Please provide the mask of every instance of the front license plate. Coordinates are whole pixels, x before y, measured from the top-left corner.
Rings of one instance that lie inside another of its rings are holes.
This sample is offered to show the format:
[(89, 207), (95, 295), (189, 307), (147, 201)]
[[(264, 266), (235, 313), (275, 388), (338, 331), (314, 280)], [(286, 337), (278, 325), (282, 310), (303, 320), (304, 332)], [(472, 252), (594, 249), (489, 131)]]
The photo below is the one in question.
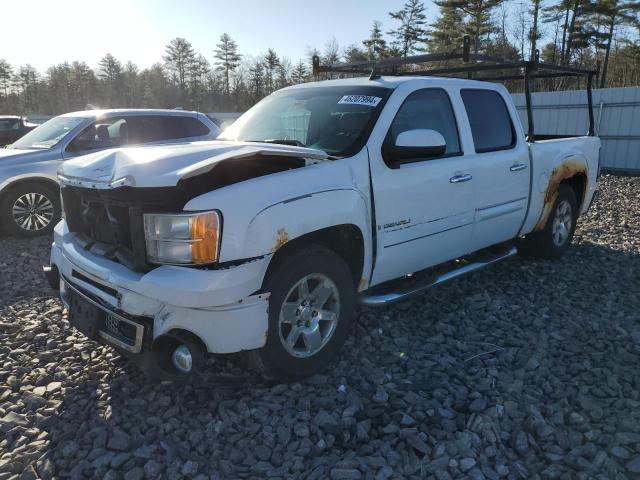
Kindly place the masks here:
[(96, 339), (104, 321), (104, 313), (97, 307), (73, 292), (71, 292), (70, 298), (69, 317), (70, 323), (86, 336), (92, 339)]

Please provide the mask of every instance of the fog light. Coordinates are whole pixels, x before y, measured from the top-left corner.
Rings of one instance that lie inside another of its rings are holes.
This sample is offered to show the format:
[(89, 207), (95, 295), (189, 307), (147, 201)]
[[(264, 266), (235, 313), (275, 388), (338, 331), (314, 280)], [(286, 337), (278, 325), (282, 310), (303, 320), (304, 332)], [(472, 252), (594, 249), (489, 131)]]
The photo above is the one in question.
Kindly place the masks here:
[(179, 345), (174, 351), (172, 355), (172, 361), (174, 366), (179, 372), (184, 373), (190, 373), (192, 366), (193, 362), (192, 355), (188, 347), (184, 345)]

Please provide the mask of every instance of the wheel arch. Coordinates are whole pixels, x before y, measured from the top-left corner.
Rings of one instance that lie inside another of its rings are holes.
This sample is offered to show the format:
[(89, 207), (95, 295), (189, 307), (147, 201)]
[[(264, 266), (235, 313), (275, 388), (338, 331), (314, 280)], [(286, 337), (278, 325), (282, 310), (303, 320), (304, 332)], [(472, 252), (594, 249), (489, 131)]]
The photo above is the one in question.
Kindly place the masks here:
[(587, 164), (582, 160), (574, 156), (569, 156), (562, 161), (558, 166), (551, 171), (547, 187), (544, 196), (544, 201), (542, 214), (534, 228), (534, 231), (540, 231), (544, 229), (549, 218), (557, 197), (560, 185), (568, 185), (576, 194), (577, 211), (580, 212), (586, 196), (588, 179), (587, 172)]
[(55, 190), (59, 190), (59, 184), (57, 181), (45, 176), (25, 176), (21, 177), (18, 177), (11, 179), (4, 183), (0, 189), (0, 202), (4, 195), (12, 189), (18, 186), (31, 183), (45, 185), (49, 188)]
[(354, 224), (342, 224), (324, 228), (302, 235), (284, 243), (274, 254), (267, 268), (263, 281), (263, 287), (272, 274), (292, 251), (303, 248), (308, 245), (320, 245), (334, 252), (344, 260), (352, 274), (354, 285), (357, 290), (361, 289), (366, 281), (363, 277), (365, 253), (364, 235), (360, 228)]

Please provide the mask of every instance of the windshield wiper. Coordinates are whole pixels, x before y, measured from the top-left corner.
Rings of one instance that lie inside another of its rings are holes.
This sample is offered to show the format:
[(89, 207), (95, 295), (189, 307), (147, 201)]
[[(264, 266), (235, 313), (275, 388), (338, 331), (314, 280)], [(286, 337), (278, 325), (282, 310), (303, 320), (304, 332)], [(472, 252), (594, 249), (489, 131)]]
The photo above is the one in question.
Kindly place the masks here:
[(303, 143), (297, 140), (287, 139), (268, 139), (264, 140), (250, 140), (250, 142), (268, 143), (273, 144), (278, 144), (292, 146), (305, 147), (307, 146)]

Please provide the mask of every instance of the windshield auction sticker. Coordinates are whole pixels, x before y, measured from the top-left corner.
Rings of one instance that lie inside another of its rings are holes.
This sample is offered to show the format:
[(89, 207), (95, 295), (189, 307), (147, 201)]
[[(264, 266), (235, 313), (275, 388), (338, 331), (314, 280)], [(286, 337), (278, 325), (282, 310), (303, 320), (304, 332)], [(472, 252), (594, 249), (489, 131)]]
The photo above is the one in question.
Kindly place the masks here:
[(362, 95), (344, 95), (337, 104), (343, 104), (366, 105), (372, 107), (376, 107), (379, 103), (381, 101), (381, 97)]

